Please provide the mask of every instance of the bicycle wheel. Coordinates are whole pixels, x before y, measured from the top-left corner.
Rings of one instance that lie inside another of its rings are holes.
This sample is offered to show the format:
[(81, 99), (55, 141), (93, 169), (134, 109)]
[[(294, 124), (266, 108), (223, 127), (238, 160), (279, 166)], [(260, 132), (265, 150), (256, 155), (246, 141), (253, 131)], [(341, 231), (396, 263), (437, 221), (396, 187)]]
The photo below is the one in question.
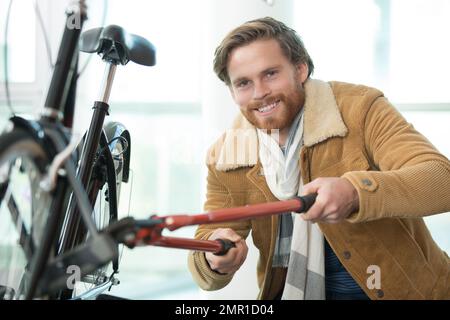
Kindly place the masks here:
[(53, 198), (51, 194), (44, 191), (39, 185), (49, 164), (49, 155), (29, 133), (23, 130), (17, 129), (0, 136), (0, 299), (22, 299), (26, 296), (32, 271), (30, 266), (35, 258), (39, 248), (42, 244), (43, 235), (47, 232), (47, 223)]

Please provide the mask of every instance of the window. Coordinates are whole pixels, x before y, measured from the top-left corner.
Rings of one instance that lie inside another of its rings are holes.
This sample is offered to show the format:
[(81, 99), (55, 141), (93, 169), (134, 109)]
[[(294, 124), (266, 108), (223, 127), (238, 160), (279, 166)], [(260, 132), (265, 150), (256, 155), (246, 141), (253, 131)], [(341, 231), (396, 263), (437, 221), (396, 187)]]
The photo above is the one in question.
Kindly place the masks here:
[[(28, 28), (23, 26), (35, 26), (35, 13), (31, 1), (13, 1), (9, 22), (8, 41), (8, 59), (9, 81), (13, 83), (33, 83), (35, 80), (35, 51), (36, 47), (35, 28)], [(6, 21), (6, 17), (9, 1), (2, 1), (0, 4), (0, 22), (2, 33), (0, 39), (0, 56), (1, 60), (0, 65), (0, 82), (4, 82), (4, 52), (5, 42), (4, 33)]]
[[(109, 0), (108, 5), (108, 16), (106, 24), (115, 24), (121, 26), (131, 33), (146, 37), (156, 48), (156, 54), (157, 64), (153, 67), (143, 67), (130, 62), (124, 67), (118, 68), (111, 98), (113, 102), (190, 102), (200, 102), (200, 50), (201, 46), (200, 17), (201, 2), (197, 1), (168, 0), (164, 1), (148, 1), (130, 0), (125, 3), (120, 0)], [(102, 73), (103, 64), (90, 62), (98, 73)]]
[(438, 0), (431, 2), (423, 0), (402, 1), (398, 0), (345, 0), (341, 1), (323, 0), (314, 1), (303, 0), (295, 2), (295, 28), (303, 39), (316, 67), (315, 77), (320, 79), (344, 81), (369, 85), (382, 89), (389, 98), (396, 103), (437, 103), (450, 101), (450, 92), (448, 88), (450, 77), (450, 44), (447, 40), (450, 35), (450, 2), (446, 0)]
[[(11, 101), (15, 112), (21, 114), (32, 114), (41, 107), (43, 93), (48, 83), (48, 77), (51, 70), (44, 43), (45, 43), (43, 34), (38, 22), (32, 0), (24, 0), (22, 1), (13, 1), (12, 3), (9, 21), (8, 40), (8, 60), (9, 88)], [(9, 5), (9, 1), (0, 1), (0, 24), (1, 28), (0, 41), (0, 126), (3, 127), (10, 115), (10, 111), (6, 106), (5, 73), (4, 57), (6, 17)], [(38, 2), (45, 23), (49, 24), (51, 20), (49, 17), (48, 0), (42, 0)]]

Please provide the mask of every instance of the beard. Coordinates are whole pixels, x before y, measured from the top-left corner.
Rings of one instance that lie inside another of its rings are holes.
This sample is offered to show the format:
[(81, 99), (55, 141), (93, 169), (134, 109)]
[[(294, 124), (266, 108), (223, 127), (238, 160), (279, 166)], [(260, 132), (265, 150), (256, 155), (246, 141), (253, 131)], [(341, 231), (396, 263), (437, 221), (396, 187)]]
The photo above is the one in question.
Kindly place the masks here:
[[(277, 129), (281, 130), (290, 127), (296, 116), (303, 106), (305, 98), (304, 89), (300, 83), (290, 94), (280, 93), (269, 96), (260, 101), (255, 102), (251, 102), (243, 108), (240, 109), (242, 113), (251, 124), (260, 129), (266, 129), (270, 131), (272, 129)], [(259, 111), (257, 109), (265, 105), (269, 105), (278, 101), (279, 101), (273, 114), (265, 116), (259, 115)]]

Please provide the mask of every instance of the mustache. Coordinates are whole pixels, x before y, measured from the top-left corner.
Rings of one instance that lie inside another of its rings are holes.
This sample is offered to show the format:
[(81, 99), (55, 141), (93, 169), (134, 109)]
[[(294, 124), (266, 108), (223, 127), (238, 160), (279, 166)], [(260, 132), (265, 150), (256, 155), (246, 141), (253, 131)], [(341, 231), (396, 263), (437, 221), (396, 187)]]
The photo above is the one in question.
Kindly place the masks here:
[(282, 94), (278, 94), (276, 95), (270, 96), (261, 101), (258, 101), (250, 102), (247, 106), (248, 109), (252, 109), (252, 110), (261, 108), (263, 106), (269, 105), (277, 101), (285, 101), (285, 96)]

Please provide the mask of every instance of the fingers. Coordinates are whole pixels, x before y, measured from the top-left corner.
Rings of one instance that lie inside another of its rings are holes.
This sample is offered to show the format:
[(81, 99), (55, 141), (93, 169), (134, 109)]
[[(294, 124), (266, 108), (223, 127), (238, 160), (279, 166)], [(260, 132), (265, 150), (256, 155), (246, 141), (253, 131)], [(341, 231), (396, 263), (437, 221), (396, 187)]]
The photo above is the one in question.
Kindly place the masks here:
[(236, 247), (229, 250), (227, 254), (223, 256), (217, 256), (210, 253), (205, 254), (206, 257), (211, 269), (218, 272), (223, 273), (233, 273), (237, 271), (241, 266), (244, 262), (246, 258), (248, 250), (245, 240), (241, 240), (235, 243)]
[(307, 212), (301, 215), (302, 219), (306, 221), (316, 222), (322, 217), (324, 210), (324, 206), (322, 202), (322, 198), (319, 193), (316, 198), (315, 202)]
[(319, 221), (324, 222), (335, 223), (336, 215), (335, 217), (336, 210), (335, 205), (330, 201), (331, 197), (330, 196), (331, 192), (330, 188), (333, 180), (329, 178), (317, 178), (303, 187), (303, 195), (314, 193), (318, 194), (316, 198), (315, 202), (311, 208), (301, 217), (306, 221), (311, 221), (313, 224)]
[(235, 247), (230, 249), (225, 255), (221, 256), (217, 256), (211, 253), (205, 253), (205, 257), (210, 266), (212, 270), (222, 273), (232, 273), (237, 271), (244, 262), (246, 258), (248, 252), (248, 248), (244, 239), (243, 239), (233, 230), (229, 228), (219, 228), (214, 231), (209, 238), (209, 240), (214, 240), (219, 238), (223, 239), (227, 239), (235, 243)]
[(230, 249), (230, 251), (235, 251), (230, 253), (234, 254), (234, 258), (232, 262), (230, 263), (229, 268), (225, 268), (225, 273), (228, 273), (237, 271), (245, 261), (248, 252), (248, 248), (244, 239), (238, 240), (240, 241), (235, 242), (235, 248)]
[(306, 195), (314, 193), (317, 193), (321, 185), (322, 178), (317, 178), (311, 182), (304, 185), (302, 189), (302, 195)]
[(359, 200), (357, 191), (350, 182), (343, 178), (336, 178), (318, 178), (309, 183), (304, 186), (303, 191), (304, 194), (308, 194), (316, 192), (318, 194), (314, 204), (302, 217), (305, 221), (310, 221), (314, 223), (320, 221), (330, 223), (337, 223), (343, 220), (352, 212), (353, 212), (359, 208)]
[(327, 187), (321, 189), (319, 184), (319, 190), (315, 202), (307, 212), (301, 216), (305, 221), (310, 221), (314, 223), (319, 222), (336, 223), (339, 221), (340, 217), (339, 213), (340, 209), (332, 199), (329, 194)]

